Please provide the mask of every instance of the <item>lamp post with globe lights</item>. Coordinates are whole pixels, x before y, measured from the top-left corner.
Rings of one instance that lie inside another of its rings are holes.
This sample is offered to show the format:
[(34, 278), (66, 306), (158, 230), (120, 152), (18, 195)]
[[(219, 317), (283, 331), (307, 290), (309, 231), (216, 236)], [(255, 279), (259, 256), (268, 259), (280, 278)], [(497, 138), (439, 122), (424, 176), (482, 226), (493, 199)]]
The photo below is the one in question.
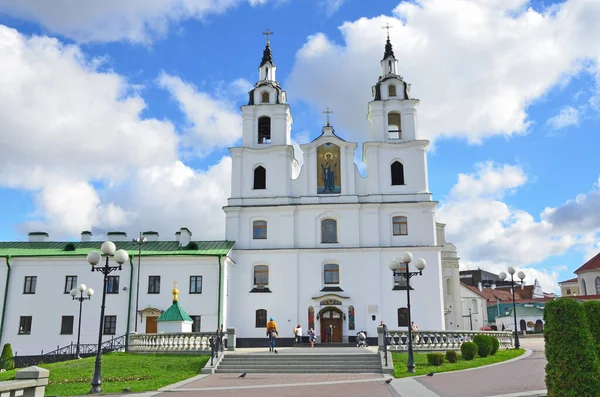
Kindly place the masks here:
[[(96, 266), (100, 263), (102, 258), (100, 253), (96, 251), (90, 252), (87, 256), (87, 260), (92, 266), (91, 270), (101, 272), (104, 276), (100, 320), (99, 330), (97, 351), (93, 378), (91, 382), (91, 388), (88, 394), (102, 392), (101, 386), (102, 382), (101, 371), (102, 340), (104, 320), (106, 294), (107, 290), (108, 275), (115, 270), (122, 270), (122, 265), (128, 262), (129, 258), (128, 252), (122, 249), (116, 250), (115, 244), (110, 241), (106, 241), (101, 245), (101, 250), (106, 259), (105, 265)], [(109, 266), (109, 260), (112, 255), (114, 259), (118, 264), (118, 266)]]
[[(76, 349), (76, 356), (79, 360), (80, 356), (80, 336), (81, 326), (82, 308), (82, 304), (84, 300), (90, 300), (95, 291), (91, 288), (87, 288), (85, 284), (81, 284), (76, 288), (74, 288), (69, 292), (73, 299), (79, 301), (79, 310), (78, 331), (78, 335)], [(80, 296), (78, 298), (77, 295), (79, 292)], [(85, 292), (85, 297), (83, 296)]]
[[(519, 271), (517, 274), (520, 280), (521, 281), (514, 281), (514, 275), (516, 271), (513, 267), (509, 267), (508, 272), (511, 277), (510, 281), (512, 292), (513, 312), (514, 322), (515, 344), (515, 348), (518, 349), (520, 348), (520, 344), (519, 339), (517, 325), (516, 305), (515, 298), (515, 287), (517, 284), (524, 285), (524, 279), (526, 275), (523, 271)], [(501, 272), (499, 275), (500, 280), (504, 281), (507, 277), (507, 274), (505, 272)]]
[[(407, 372), (411, 373), (415, 373), (415, 368), (413, 351), (412, 338), (410, 294), (410, 278), (418, 275), (422, 275), (422, 272), (426, 265), (426, 261), (420, 257), (416, 259), (414, 264), (417, 272), (409, 272), (409, 265), (413, 260), (413, 255), (409, 252), (403, 252), (400, 256), (400, 258), (394, 259), (389, 263), (389, 267), (393, 272), (394, 276), (400, 276), (406, 279), (407, 302), (408, 322), (408, 351)], [(404, 272), (399, 270), (404, 267)]]

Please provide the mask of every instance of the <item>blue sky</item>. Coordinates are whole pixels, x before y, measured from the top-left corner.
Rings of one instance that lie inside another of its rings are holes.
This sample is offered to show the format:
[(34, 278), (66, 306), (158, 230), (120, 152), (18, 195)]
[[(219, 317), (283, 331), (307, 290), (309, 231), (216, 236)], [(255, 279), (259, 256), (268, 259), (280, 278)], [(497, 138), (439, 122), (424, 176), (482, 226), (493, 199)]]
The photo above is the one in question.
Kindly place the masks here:
[(572, 272), (598, 251), (597, 233), (600, 228), (599, 168), (594, 163), (600, 123), (600, 51), (593, 38), (599, 36), (600, 3), (592, 0), (530, 2), (523, 0), (424, 0), (419, 2), (339, 0), (235, 0), (219, 1), (131, 0), (126, 8), (116, 0), (82, 2), (68, 7), (60, 0), (49, 1), (42, 7), (34, 1), (0, 0), (0, 141), (5, 152), (0, 164), (0, 240), (26, 240), (28, 230), (47, 230), (53, 239), (78, 239), (79, 231), (91, 228), (99, 239), (105, 231), (119, 229), (135, 235), (140, 229), (157, 229), (167, 239), (181, 226), (189, 226), (198, 240), (224, 237), (222, 207), (229, 192), (230, 165), (227, 148), (238, 144), (241, 134), (239, 108), (247, 99), (246, 93), (255, 81), (268, 27), (275, 32), (271, 40), (279, 81), (287, 92), (294, 119), (292, 137), (299, 144), (318, 136), (325, 119), (320, 112), (327, 106), (333, 109), (332, 122), (339, 136), (361, 143), (369, 137), (365, 118), (371, 85), (376, 82), (385, 40), (384, 23), (394, 26), (390, 33), (402, 75), (412, 86), (412, 95), (420, 99), (419, 122), (422, 136), (432, 141), (429, 159), (429, 184), (435, 200), (439, 201), (438, 220), (447, 224), (447, 239), (456, 244), (463, 267), (500, 271), (511, 265), (522, 267), (548, 291), (557, 289), (556, 281), (573, 277)]

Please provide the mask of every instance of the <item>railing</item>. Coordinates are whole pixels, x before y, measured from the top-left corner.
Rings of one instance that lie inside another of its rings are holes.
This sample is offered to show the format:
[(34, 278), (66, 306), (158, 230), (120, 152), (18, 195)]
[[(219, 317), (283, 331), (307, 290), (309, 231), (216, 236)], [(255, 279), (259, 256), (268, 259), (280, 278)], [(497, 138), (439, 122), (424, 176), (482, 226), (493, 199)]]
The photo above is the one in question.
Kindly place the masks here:
[[(69, 360), (77, 358), (77, 345), (73, 343), (63, 347), (59, 347), (55, 350), (45, 353), (42, 351), (40, 355), (35, 355), (19, 356), (17, 351), (13, 357), (0, 362), (0, 368), (6, 368), (7, 364), (11, 367), (18, 368), (26, 367), (45, 363), (45, 364)], [(102, 353), (105, 353), (125, 350), (126, 335), (122, 335), (103, 342), (101, 346)], [(97, 344), (80, 344), (80, 357), (87, 357), (96, 355), (97, 351)], [(10, 365), (11, 361), (14, 365)]]
[(134, 334), (130, 335), (129, 352), (168, 352), (172, 353), (185, 352), (204, 352), (208, 353), (212, 351), (211, 344), (211, 337), (217, 336), (215, 332), (210, 333), (169, 333), (147, 334)]
[[(498, 331), (437, 331), (419, 330), (417, 331), (411, 331), (413, 340), (413, 350), (439, 350), (458, 349), (465, 342), (471, 342), (476, 335), (488, 335), (496, 337), (500, 343), (501, 348), (513, 348), (513, 336), (512, 332)], [(379, 341), (379, 347), (383, 350), (385, 340), (388, 349), (394, 351), (401, 351), (408, 350), (408, 331), (400, 330), (388, 330), (385, 337), (381, 331)]]

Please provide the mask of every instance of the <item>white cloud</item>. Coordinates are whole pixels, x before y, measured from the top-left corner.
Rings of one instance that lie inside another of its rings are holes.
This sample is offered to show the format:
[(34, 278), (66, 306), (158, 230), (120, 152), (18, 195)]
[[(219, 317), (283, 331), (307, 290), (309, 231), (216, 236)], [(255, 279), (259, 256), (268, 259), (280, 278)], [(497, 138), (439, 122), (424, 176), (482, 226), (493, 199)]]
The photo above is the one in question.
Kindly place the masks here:
[[(233, 7), (245, 3), (245, 0), (90, 0), (81, 1), (61, 0), (0, 0), (0, 12), (16, 17), (37, 22), (53, 33), (57, 33), (81, 42), (105, 42), (125, 40), (135, 43), (148, 43), (157, 37), (165, 35), (170, 24), (187, 19), (203, 19), (208, 15), (222, 13)], [(265, 4), (269, 0), (247, 0), (252, 7)]]
[(560, 129), (571, 126), (575, 126), (579, 125), (579, 110), (574, 108), (570, 106), (565, 106), (567, 107), (562, 108), (559, 114), (548, 119), (547, 124), (556, 129)]
[(329, 17), (330, 16), (337, 12), (340, 8), (345, 2), (347, 0), (325, 0), (322, 4), (325, 8), (326, 13)]
[[(240, 138), (242, 129), (241, 118), (234, 103), (223, 100), (216, 100), (208, 94), (200, 91), (190, 83), (184, 82), (178, 77), (163, 73), (159, 78), (159, 83), (163, 88), (167, 89), (178, 102), (190, 125), (183, 140), (184, 145), (195, 151), (197, 155), (205, 155), (215, 148), (221, 148), (230, 146)], [(235, 85), (240, 85), (239, 81)]]
[(308, 102), (318, 110), (330, 105), (336, 113), (335, 125), (349, 132), (350, 139), (362, 141), (368, 138), (369, 125), (365, 120), (366, 104), (371, 99), (371, 89), (381, 72), (379, 61), (383, 53), (385, 32), (380, 28), (388, 22), (394, 27), (390, 32), (400, 72), (412, 87), (412, 95), (422, 100), (419, 110), (420, 135), (432, 139), (440, 136), (464, 138), (476, 144), (488, 137), (498, 135), (510, 136), (527, 133), (531, 125), (526, 112), (528, 106), (555, 86), (564, 82), (583, 69), (582, 60), (590, 58), (592, 67), (585, 70), (590, 73), (597, 72), (600, 48), (592, 38), (600, 35), (600, 24), (595, 23), (600, 17), (600, 3), (595, 0), (569, 0), (552, 7), (552, 11), (539, 12), (527, 7), (528, 2), (523, 0), (504, 1), (462, 0), (422, 0), (417, 3), (401, 2), (393, 12), (395, 17), (379, 16), (345, 23), (339, 28), (344, 40), (342, 44), (335, 43), (321, 33), (310, 36), (298, 53), (287, 87), (292, 95)]
[[(538, 221), (528, 212), (512, 207), (500, 200), (508, 192), (513, 192), (527, 182), (528, 178), (519, 166), (487, 163), (476, 165), (474, 174), (460, 174), (457, 183), (437, 211), (437, 219), (446, 224), (446, 240), (456, 244), (463, 266), (478, 267), (496, 272), (511, 266), (523, 267), (525, 271), (532, 275), (531, 280), (538, 277), (546, 290), (557, 291), (558, 274), (556, 270), (540, 269), (535, 266), (552, 256), (564, 254), (573, 247), (579, 245), (585, 246), (594, 240), (595, 232), (600, 229), (600, 223), (596, 223), (595, 227), (578, 222), (582, 214), (597, 207), (595, 202), (583, 200), (568, 202), (556, 208), (545, 209)], [(571, 264), (573, 271), (582, 264)]]
[[(49, 37), (26, 37), (14, 30), (0, 25), (0, 127), (0, 146), (4, 152), (0, 159), (0, 186), (29, 191), (34, 195), (36, 208), (30, 221), (20, 227), (20, 231), (45, 230), (55, 239), (78, 235), (83, 230), (105, 231), (123, 229), (134, 233), (142, 229), (155, 229), (163, 233), (163, 238), (172, 238), (175, 231), (183, 225), (193, 230), (195, 238), (223, 238), (224, 216), (221, 208), (226, 202), (230, 187), (230, 159), (226, 157), (207, 170), (193, 170), (179, 160), (179, 138), (171, 122), (141, 118), (146, 105), (136, 89), (117, 73), (100, 71), (101, 60), (86, 58), (77, 46), (67, 46)], [(239, 134), (236, 115), (231, 122), (226, 102), (197, 91), (176, 77), (163, 75), (164, 81), (181, 102), (181, 106), (192, 113), (192, 121), (207, 122), (214, 130), (197, 139), (203, 142), (205, 152), (211, 152), (215, 134), (228, 137), (232, 130)]]

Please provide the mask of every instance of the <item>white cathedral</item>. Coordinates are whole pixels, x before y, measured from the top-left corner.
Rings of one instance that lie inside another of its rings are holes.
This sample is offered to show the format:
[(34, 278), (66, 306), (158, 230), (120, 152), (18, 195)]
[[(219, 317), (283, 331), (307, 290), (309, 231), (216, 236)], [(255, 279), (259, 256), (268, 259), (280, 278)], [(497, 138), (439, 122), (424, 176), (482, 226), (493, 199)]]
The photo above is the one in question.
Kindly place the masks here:
[[(429, 141), (419, 136), (417, 117), (418, 100), (410, 97), (410, 86), (399, 76), (392, 46), (388, 36), (381, 65), (381, 75), (373, 87), (367, 113), (371, 136), (362, 149), (367, 176), (362, 177), (354, 161), (357, 144), (337, 136), (329, 120), (315, 140), (301, 146), (305, 161), (299, 173), (290, 135), (293, 120), (286, 93), (276, 80), (276, 69), (268, 40), (259, 68), (259, 78), (242, 109), (243, 129), (242, 146), (231, 148), (232, 164), (231, 196), (224, 208), (226, 216), (226, 241), (195, 241), (187, 227), (177, 232), (175, 241), (161, 241), (155, 231), (144, 232), (145, 244), (133, 244), (123, 232), (110, 232), (106, 237), (128, 251), (131, 260), (121, 271), (112, 272), (107, 288), (107, 301), (103, 328), (104, 340), (130, 333), (156, 333), (156, 318), (171, 305), (171, 284), (177, 280), (180, 289), (179, 302), (194, 320), (193, 332), (213, 331), (220, 327), (237, 329), (237, 347), (266, 346), (265, 324), (272, 316), (279, 326), (282, 343), (292, 342), (294, 327), (315, 328), (318, 342), (324, 338), (324, 329), (334, 326), (333, 342), (352, 341), (359, 330), (365, 330), (373, 338), (381, 320), (392, 330), (408, 327), (406, 281), (392, 272), (387, 265), (406, 250), (427, 262), (422, 274), (410, 279), (412, 320), (423, 330), (463, 329), (463, 307), (456, 248), (444, 239), (444, 225), (435, 221), (436, 204), (428, 187), (427, 152)], [(84, 231), (80, 242), (51, 242), (46, 232), (30, 232), (28, 242), (0, 242), (0, 294), (1, 304), (0, 343), (10, 342), (19, 355), (38, 354), (76, 341), (79, 306), (68, 293), (82, 282), (98, 292), (83, 304), (81, 343), (95, 343), (98, 334), (102, 279), (100, 274), (90, 272), (86, 254), (100, 248), (101, 240), (92, 241), (91, 231)], [(412, 262), (408, 270), (416, 271)]]

